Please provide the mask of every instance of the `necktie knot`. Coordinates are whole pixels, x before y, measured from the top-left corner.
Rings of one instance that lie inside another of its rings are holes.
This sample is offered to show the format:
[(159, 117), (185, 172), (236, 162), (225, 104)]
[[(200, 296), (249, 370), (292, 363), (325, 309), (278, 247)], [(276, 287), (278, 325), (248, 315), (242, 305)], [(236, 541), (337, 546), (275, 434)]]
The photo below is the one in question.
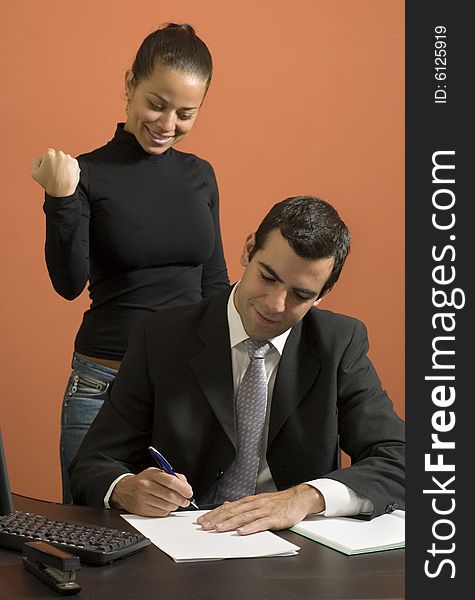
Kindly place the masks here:
[(267, 341), (259, 341), (250, 339), (246, 339), (244, 343), (250, 359), (258, 358), (259, 359), (263, 359), (271, 348), (271, 344)]

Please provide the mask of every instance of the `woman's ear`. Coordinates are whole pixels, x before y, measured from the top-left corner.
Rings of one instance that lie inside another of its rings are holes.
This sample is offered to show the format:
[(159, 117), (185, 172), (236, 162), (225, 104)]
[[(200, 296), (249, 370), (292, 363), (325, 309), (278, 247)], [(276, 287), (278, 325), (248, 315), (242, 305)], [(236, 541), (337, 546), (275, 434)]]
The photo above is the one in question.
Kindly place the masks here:
[(135, 86), (133, 83), (134, 75), (134, 74), (132, 70), (127, 70), (125, 74), (125, 91), (126, 97), (130, 100), (134, 90)]

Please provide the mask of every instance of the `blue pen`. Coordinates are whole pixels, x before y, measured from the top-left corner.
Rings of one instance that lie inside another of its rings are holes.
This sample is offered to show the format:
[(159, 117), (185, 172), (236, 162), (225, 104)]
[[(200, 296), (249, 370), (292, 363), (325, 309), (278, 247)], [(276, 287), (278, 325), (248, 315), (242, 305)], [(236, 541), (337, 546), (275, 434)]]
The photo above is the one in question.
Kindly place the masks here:
[[(167, 473), (176, 477), (177, 476), (169, 462), (165, 458), (160, 452), (153, 447), (149, 445), (148, 449), (151, 455), (157, 463), (161, 469)], [(190, 500), (190, 504), (194, 507), (199, 510), (199, 508), (193, 497)]]

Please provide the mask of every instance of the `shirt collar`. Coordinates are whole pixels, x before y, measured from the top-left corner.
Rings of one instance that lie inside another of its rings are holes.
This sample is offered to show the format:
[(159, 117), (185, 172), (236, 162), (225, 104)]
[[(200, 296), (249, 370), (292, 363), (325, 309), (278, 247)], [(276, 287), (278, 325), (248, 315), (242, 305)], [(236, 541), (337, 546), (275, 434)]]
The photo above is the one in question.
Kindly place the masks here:
[[(234, 304), (234, 294), (240, 282), (238, 282), (234, 287), (228, 300), (227, 313), (231, 346), (233, 348), (249, 338), (243, 326), (241, 318)], [(290, 333), (291, 327), (283, 333), (277, 336), (268, 340), (281, 356), (287, 339)]]

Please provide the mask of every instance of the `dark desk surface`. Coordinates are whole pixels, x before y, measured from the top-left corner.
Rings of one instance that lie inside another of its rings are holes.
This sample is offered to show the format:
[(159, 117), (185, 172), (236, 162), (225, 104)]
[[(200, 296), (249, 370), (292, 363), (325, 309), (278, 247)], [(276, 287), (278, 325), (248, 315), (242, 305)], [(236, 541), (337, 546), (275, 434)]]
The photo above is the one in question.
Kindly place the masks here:
[[(83, 565), (77, 579), (82, 589), (77, 600), (277, 600), (317, 600), (404, 599), (404, 550), (395, 550), (363, 555), (347, 556), (288, 531), (278, 534), (301, 547), (298, 556), (230, 560), (176, 564), (171, 558), (152, 545), (136, 554), (109, 565), (99, 567)], [(0, 599), (7, 600), (38, 598), (45, 600), (60, 598), (54, 591), (23, 568), (19, 552), (0, 549)], [(119, 511), (63, 505), (14, 496), (15, 509), (33, 512), (54, 518), (72, 520), (122, 529), (131, 528), (119, 515)]]

